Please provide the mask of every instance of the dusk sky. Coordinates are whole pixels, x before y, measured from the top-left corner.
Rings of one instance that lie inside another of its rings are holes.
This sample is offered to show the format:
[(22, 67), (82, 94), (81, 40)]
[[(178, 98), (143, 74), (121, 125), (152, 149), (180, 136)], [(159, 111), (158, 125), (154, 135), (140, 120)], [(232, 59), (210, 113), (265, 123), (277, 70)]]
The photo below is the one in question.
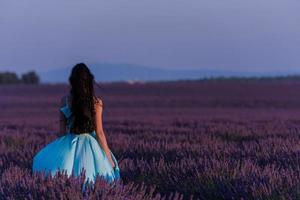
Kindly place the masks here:
[(73, 65), (78, 62), (95, 63), (125, 63), (172, 69), (209, 69), (251, 71), (300, 71), (300, 0), (294, 0), (142, 0), (17, 0), (0, 0), (0, 70), (14, 70), (21, 72), (32, 69), (53, 69)]

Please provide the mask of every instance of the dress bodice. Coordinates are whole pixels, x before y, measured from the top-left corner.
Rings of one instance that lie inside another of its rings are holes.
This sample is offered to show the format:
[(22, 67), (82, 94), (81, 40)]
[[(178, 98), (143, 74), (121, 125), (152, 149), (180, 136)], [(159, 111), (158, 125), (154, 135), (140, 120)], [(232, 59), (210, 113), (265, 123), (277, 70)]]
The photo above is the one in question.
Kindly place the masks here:
[[(60, 111), (64, 114), (66, 121), (66, 125), (67, 133), (71, 133), (71, 128), (73, 125), (73, 123), (72, 112), (68, 102), (68, 98), (66, 98), (66, 100), (65, 105), (60, 108)], [(94, 131), (93, 131), (88, 134), (92, 134), (94, 137), (96, 134), (96, 132)], [(85, 134), (83, 133), (77, 133), (77, 135), (80, 134)]]
[(72, 112), (69, 106), (68, 105), (67, 103), (66, 105), (60, 108), (60, 110), (64, 115), (66, 119), (66, 123), (67, 131), (70, 132), (70, 130), (73, 124), (72, 116)]

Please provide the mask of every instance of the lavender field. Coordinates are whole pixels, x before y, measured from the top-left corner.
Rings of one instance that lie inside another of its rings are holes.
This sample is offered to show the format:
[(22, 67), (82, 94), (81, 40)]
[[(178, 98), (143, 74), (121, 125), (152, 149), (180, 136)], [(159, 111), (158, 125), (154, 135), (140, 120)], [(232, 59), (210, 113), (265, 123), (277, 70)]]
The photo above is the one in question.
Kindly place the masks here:
[(68, 85), (50, 85), (30, 86), (22, 85), (0, 86), (0, 199), (145, 199), (253, 199), (300, 199), (300, 81), (295, 80), (237, 81), (212, 81), (134, 84), (118, 83), (101, 85), (97, 92), (104, 102), (104, 126), (110, 148), (118, 160), (122, 180), (111, 187), (99, 178), (94, 187), (90, 186), (85, 193), (81, 193), (83, 178), (67, 177), (63, 174), (46, 178), (41, 174), (31, 172), (32, 159), (38, 150), (58, 137), (58, 113), (60, 98), (68, 92)]

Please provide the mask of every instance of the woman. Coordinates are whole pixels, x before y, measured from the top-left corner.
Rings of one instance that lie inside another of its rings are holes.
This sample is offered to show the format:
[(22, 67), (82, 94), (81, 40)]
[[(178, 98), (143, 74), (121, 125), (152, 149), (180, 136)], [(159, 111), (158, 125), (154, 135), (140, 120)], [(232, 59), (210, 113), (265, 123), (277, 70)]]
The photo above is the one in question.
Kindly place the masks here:
[(72, 173), (77, 176), (80, 175), (81, 171), (84, 170), (86, 178), (85, 183), (89, 181), (94, 182), (97, 175), (99, 175), (109, 182), (119, 179), (120, 177), (119, 167), (115, 157), (108, 147), (104, 131), (102, 125), (102, 116), (103, 104), (101, 99), (95, 97), (93, 88), (94, 78), (87, 66), (82, 63), (78, 63), (72, 70), (69, 80), (71, 87), (70, 94), (62, 98), (60, 112), (60, 131), (63, 135), (46, 146), (37, 153), (33, 159), (33, 171), (44, 171), (53, 175), (59, 170), (66, 171), (69, 177)]

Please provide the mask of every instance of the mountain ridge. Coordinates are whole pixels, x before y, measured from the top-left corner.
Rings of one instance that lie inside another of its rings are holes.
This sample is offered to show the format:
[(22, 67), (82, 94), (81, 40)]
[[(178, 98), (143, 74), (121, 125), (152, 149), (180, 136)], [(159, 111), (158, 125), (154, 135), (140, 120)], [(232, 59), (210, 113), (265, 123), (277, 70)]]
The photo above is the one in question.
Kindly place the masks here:
[[(96, 81), (110, 82), (123, 81), (155, 81), (188, 80), (194, 80), (206, 78), (217, 77), (251, 77), (270, 76), (287, 75), (291, 75), (295, 74), (294, 72), (290, 73), (286, 72), (244, 72), (240, 71), (218, 70), (209, 70), (175, 69), (164, 69), (134, 64), (127, 64), (122, 63), (118, 64), (106, 63), (95, 63), (93, 64), (88, 64), (91, 71), (95, 76)], [(40, 76), (43, 83), (63, 83), (67, 82), (72, 68), (71, 66), (61, 68), (49, 70), (41, 70), (37, 72)]]

